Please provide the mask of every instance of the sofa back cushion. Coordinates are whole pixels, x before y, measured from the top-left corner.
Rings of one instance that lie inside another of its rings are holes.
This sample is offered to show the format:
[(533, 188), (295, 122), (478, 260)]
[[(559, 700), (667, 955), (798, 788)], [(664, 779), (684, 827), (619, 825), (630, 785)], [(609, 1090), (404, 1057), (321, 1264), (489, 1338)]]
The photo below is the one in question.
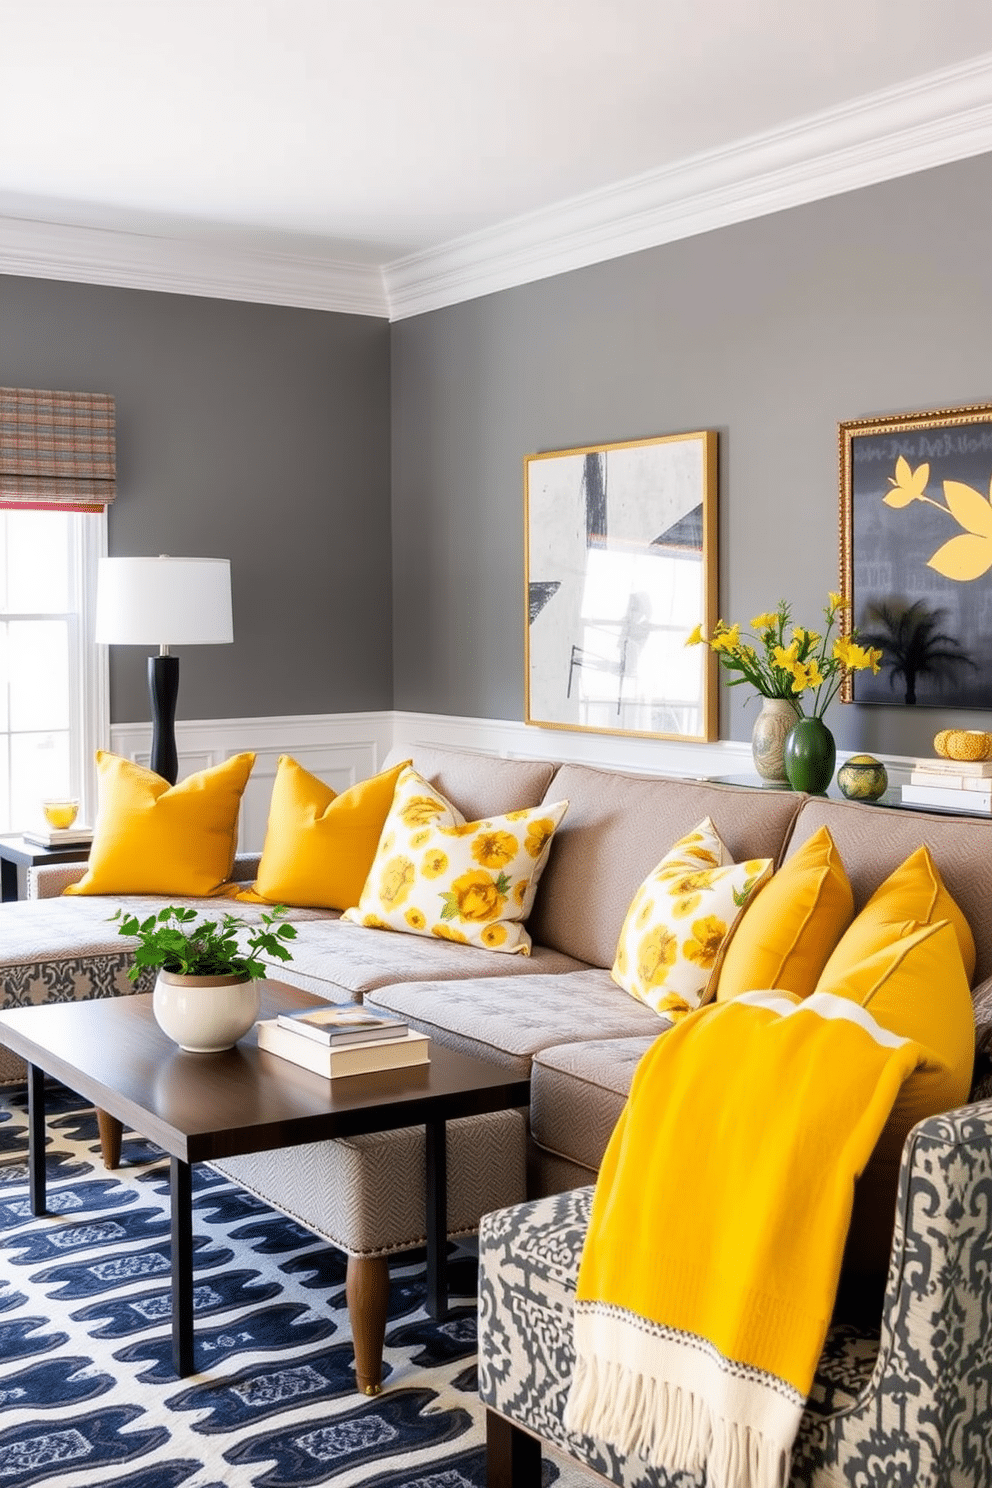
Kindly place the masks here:
[(535, 806), (543, 800), (558, 767), (551, 761), (505, 758), (490, 754), (430, 745), (415, 744), (391, 749), (383, 763), (383, 769), (412, 759), (414, 769), (452, 803), (467, 821), (476, 821)]
[(778, 862), (801, 799), (789, 792), (748, 790), (696, 781), (631, 774), (568, 763), (558, 769), (547, 800), (568, 799), (569, 811), (558, 831), (528, 924), (534, 941), (606, 969), (612, 966), (628, 909), (641, 883), (676, 842), (708, 815), (734, 862), (766, 857)]
[(946, 889), (960, 908), (974, 935), (976, 951), (975, 984), (992, 976), (992, 918), (987, 911), (992, 898), (992, 819), (950, 816), (809, 797), (804, 799), (787, 847), (787, 858), (823, 825), (829, 828), (852, 885), (856, 913), (860, 913), (877, 888), (920, 847), (927, 846)]

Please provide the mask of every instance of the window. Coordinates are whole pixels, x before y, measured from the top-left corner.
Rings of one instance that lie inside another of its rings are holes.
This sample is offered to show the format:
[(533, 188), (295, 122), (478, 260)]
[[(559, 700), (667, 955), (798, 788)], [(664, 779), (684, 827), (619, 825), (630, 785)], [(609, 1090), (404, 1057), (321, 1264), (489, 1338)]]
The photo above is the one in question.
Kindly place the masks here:
[(0, 509), (0, 833), (40, 825), (40, 802), (45, 796), (69, 793), (81, 800), (80, 821), (93, 822), (92, 763), (94, 751), (108, 736), (106, 652), (92, 643), (98, 558), (106, 551), (106, 512)]

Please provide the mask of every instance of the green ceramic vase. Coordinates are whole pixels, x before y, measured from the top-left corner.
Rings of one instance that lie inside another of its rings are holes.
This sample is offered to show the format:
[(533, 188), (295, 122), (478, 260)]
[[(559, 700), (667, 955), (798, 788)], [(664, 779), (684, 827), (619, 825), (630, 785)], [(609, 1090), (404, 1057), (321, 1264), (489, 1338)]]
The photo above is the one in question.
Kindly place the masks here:
[(784, 763), (786, 776), (793, 789), (814, 794), (824, 794), (832, 780), (836, 759), (836, 747), (832, 734), (820, 718), (801, 718), (789, 733), (784, 745)]

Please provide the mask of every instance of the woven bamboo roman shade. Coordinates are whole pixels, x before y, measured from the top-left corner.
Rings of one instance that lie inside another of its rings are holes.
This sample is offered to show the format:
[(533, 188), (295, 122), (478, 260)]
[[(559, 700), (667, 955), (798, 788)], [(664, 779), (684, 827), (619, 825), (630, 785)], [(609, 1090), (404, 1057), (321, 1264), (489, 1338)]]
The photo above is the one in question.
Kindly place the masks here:
[(115, 399), (108, 394), (0, 388), (0, 506), (100, 511), (115, 499), (116, 485)]

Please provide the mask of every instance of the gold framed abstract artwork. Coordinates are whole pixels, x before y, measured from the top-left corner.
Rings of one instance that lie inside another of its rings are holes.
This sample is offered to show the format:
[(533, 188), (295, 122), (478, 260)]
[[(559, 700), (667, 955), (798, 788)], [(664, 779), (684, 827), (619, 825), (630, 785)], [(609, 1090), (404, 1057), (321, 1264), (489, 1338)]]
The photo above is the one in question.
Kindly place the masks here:
[(848, 678), (843, 695), (848, 702), (992, 710), (992, 405), (969, 406), (839, 423), (841, 587), (861, 643), (881, 650), (880, 672), (858, 671)]
[(526, 722), (547, 727), (709, 742), (717, 736), (717, 659), (708, 648), (684, 644), (697, 625), (712, 634), (717, 602), (717, 432), (701, 431), (534, 454), (524, 461), (525, 543)]

